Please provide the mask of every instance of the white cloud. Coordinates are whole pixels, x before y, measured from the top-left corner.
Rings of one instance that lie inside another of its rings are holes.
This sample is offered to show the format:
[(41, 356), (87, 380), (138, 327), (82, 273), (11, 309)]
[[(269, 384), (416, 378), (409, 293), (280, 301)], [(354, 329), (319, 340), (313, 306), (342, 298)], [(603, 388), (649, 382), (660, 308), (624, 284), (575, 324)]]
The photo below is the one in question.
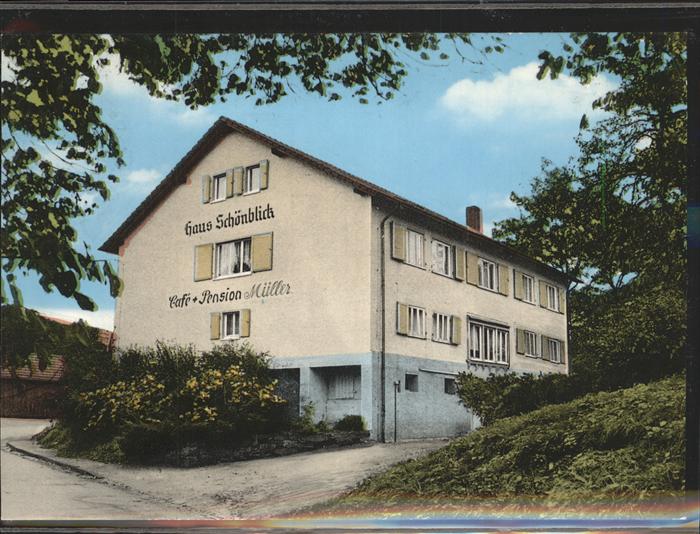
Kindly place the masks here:
[(439, 100), (441, 108), (452, 114), (453, 118), (461, 124), (465, 125), (475, 122), (492, 122), (498, 119), (548, 121), (567, 119), (579, 119), (583, 113), (591, 113), (591, 102), (614, 88), (614, 84), (603, 76), (598, 76), (591, 84), (582, 85), (575, 79), (567, 75), (560, 75), (557, 80), (544, 79), (537, 80), (536, 75), (538, 68), (537, 63), (531, 62), (526, 65), (515, 67), (506, 74), (498, 73), (490, 80), (473, 80), (466, 78), (451, 85)]
[(201, 107), (194, 110), (188, 108), (176, 113), (174, 117), (175, 121), (184, 126), (190, 126), (211, 125), (217, 119), (216, 115), (207, 109)]
[(84, 320), (91, 326), (108, 330), (114, 330), (114, 312), (110, 310), (99, 310), (95, 312), (69, 308), (34, 308), (35, 310), (44, 315), (75, 322), (80, 319)]
[(137, 96), (135, 95), (147, 96), (147, 92), (145, 88), (131, 80), (128, 75), (119, 68), (120, 63), (119, 56), (115, 55), (106, 55), (99, 58), (109, 60), (109, 64), (99, 66), (98, 70), (100, 81), (105, 91), (122, 96)]
[[(139, 97), (146, 99), (151, 111), (166, 120), (171, 120), (180, 126), (193, 127), (204, 125), (209, 125), (215, 121), (217, 117), (206, 108), (190, 109), (183, 103), (150, 96), (145, 88), (130, 79), (128, 75), (119, 68), (119, 57), (115, 55), (102, 56), (110, 61), (108, 65), (98, 67), (101, 82), (105, 91), (115, 96), (132, 98)], [(162, 84), (162, 89), (167, 92), (171, 87)]]
[(507, 196), (493, 198), (487, 202), (486, 206), (487, 208), (502, 209), (511, 209), (513, 210), (517, 208), (517, 205), (510, 199), (510, 195), (505, 195)]
[(510, 198), (510, 194), (490, 193), (484, 193), (478, 194), (472, 193), (467, 196), (467, 201), (469, 204), (478, 206), (482, 208), (482, 211), (487, 211), (492, 209), (503, 210), (516, 210), (517, 206)]
[(483, 225), (483, 234), (489, 237), (492, 237), (492, 231), (494, 227), (494, 222), (485, 222)]
[(139, 169), (131, 172), (126, 176), (126, 181), (133, 183), (150, 183), (160, 179), (162, 175), (158, 170), (152, 169)]
[(87, 208), (91, 206), (98, 201), (100, 197), (99, 197), (97, 193), (91, 192), (80, 192), (80, 200), (82, 208)]

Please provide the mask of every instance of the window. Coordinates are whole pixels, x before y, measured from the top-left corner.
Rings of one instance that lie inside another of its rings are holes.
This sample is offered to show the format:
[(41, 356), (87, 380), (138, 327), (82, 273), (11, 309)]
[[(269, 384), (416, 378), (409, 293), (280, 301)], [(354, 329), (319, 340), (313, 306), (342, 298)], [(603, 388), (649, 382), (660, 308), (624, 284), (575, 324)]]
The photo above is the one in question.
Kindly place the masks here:
[(432, 241), (432, 252), (433, 272), (447, 276), (453, 276), (453, 249), (451, 246), (439, 241)]
[(546, 286), (547, 304), (547, 308), (554, 311), (559, 311), (559, 290), (557, 287), (547, 284)]
[(425, 337), (426, 333), (425, 326), (425, 310), (421, 308), (410, 306), (408, 306), (408, 316), (409, 320), (408, 331), (408, 336), (419, 337)]
[(406, 258), (405, 262), (423, 268), (423, 244), (424, 236), (417, 232), (410, 230), (406, 230)]
[(524, 353), (529, 356), (538, 356), (537, 345), (537, 337), (535, 333), (528, 331), (524, 331)]
[(470, 358), (476, 360), (481, 360), (481, 347), (482, 331), (483, 327), (478, 324), (470, 323), (470, 336), (469, 340), (470, 352)]
[(243, 194), (254, 193), (259, 192), (261, 187), (260, 173), (260, 169), (259, 165), (255, 166), (246, 168), (243, 189)]
[(405, 391), (418, 392), (418, 375), (406, 373), (405, 376)]
[(433, 315), (433, 340), (435, 341), (449, 343), (451, 340), (451, 327), (452, 317), (448, 315), (437, 313)]
[(226, 312), (222, 314), (221, 330), (221, 339), (234, 339), (240, 337), (240, 312), (237, 311), (233, 312)]
[(562, 343), (558, 340), (548, 338), (547, 341), (549, 348), (549, 358), (551, 362), (556, 363), (562, 363)]
[(226, 199), (226, 174), (225, 173), (214, 176), (212, 179), (212, 196), (211, 201), (214, 202), (224, 200)]
[(216, 278), (239, 275), (251, 272), (251, 238), (244, 239), (221, 243), (216, 245), (215, 274)]
[(444, 392), (447, 394), (452, 395), (456, 395), (457, 391), (456, 382), (454, 378), (444, 378)]
[(478, 263), (479, 281), (479, 286), (494, 291), (498, 291), (498, 266), (494, 263), (479, 257)]
[(535, 303), (534, 279), (528, 275), (522, 274), (523, 292), (523, 300), (530, 303)]
[(504, 364), (507, 364), (509, 360), (509, 332), (507, 329), (474, 322), (470, 322), (469, 355), (472, 360)]

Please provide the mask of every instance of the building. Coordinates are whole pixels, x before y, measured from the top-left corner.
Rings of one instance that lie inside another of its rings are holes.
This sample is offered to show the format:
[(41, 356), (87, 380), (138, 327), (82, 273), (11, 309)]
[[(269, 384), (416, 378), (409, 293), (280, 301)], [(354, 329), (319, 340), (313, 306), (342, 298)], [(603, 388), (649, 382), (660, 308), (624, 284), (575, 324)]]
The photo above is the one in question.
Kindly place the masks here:
[[(29, 366), (13, 370), (4, 367), (0, 368), (0, 416), (5, 417), (30, 418), (55, 418), (60, 416), (60, 403), (64, 394), (62, 382), (66, 369), (66, 359), (60, 355), (54, 355), (44, 369), (40, 368), (38, 356), (32, 355), (29, 359)], [(109, 349), (112, 345), (112, 331), (97, 329), (97, 339)], [(39, 314), (45, 319), (57, 324), (66, 326), (74, 323), (65, 319)]]
[(480, 209), (468, 207), (466, 227), (223, 116), (218, 120), (155, 189), (102, 246), (101, 250), (119, 255), (119, 271), (125, 287), (116, 305), (115, 326), (118, 345), (151, 344), (158, 339), (207, 347), (228, 339), (248, 340), (257, 350), (270, 352), (291, 399), (301, 407), (313, 401), (317, 417), (332, 422), (347, 414), (362, 414), (374, 438), (388, 440), (453, 435), (471, 430), (474, 420), (454, 393), (457, 372), (567, 372), (566, 276), (483, 235)]

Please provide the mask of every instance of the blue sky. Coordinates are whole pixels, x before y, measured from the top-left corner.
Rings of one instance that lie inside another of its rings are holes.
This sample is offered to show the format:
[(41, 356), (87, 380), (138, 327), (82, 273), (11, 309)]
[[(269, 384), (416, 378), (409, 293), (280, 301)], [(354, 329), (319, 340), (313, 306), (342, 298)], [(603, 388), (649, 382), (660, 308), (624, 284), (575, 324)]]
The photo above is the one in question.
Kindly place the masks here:
[[(306, 94), (301, 87), (277, 104), (256, 107), (252, 99), (230, 97), (227, 102), (192, 111), (182, 104), (155, 100), (113, 68), (104, 72), (104, 89), (99, 99), (105, 121), (114, 128), (121, 142), (127, 166), (109, 169), (121, 177), (121, 183), (112, 186), (112, 199), (100, 204), (95, 214), (75, 223), (80, 239), (96, 250), (181, 158), (221, 114), (228, 116), (279, 140), (329, 162), (462, 223), (466, 205), (481, 205), (488, 235), (494, 222), (518, 214), (508, 199), (510, 192), (527, 193), (531, 179), (538, 174), (543, 157), (561, 165), (577, 154), (574, 140), (582, 113), (590, 113), (591, 101), (616, 85), (611, 78), (599, 78), (589, 87), (563, 75), (557, 82), (535, 80), (537, 57), (540, 50), (559, 51), (563, 42), (560, 34), (511, 34), (502, 36), (508, 46), (503, 54), (490, 54), (480, 66), (459, 60), (447, 43), (444, 50), (452, 57), (448, 62), (405, 58), (409, 74), (396, 98), (380, 105), (362, 105), (349, 96), (332, 104), (317, 96)], [(82, 282), (82, 290), (98, 302), (99, 312), (82, 312), (76, 304), (57, 293), (45, 294), (31, 274), (20, 282), (26, 306), (69, 319), (81, 317), (97, 327), (112, 328), (114, 301), (104, 285)]]

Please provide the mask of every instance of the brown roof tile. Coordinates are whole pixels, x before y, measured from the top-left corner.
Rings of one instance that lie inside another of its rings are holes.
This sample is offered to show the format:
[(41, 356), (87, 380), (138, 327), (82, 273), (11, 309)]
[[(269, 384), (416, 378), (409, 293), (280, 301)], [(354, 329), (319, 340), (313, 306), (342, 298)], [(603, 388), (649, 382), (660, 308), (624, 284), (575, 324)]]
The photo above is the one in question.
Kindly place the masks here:
[[(24, 380), (30, 380), (46, 382), (60, 380), (63, 375), (65, 368), (65, 361), (64, 357), (55, 355), (51, 358), (51, 361), (45, 370), (40, 370), (37, 356), (33, 355), (30, 358), (31, 369), (28, 367), (17, 369), (16, 374), (17, 378)], [(0, 371), (0, 378), (5, 379), (9, 379), (13, 378), (12, 374), (8, 369), (2, 368)]]

